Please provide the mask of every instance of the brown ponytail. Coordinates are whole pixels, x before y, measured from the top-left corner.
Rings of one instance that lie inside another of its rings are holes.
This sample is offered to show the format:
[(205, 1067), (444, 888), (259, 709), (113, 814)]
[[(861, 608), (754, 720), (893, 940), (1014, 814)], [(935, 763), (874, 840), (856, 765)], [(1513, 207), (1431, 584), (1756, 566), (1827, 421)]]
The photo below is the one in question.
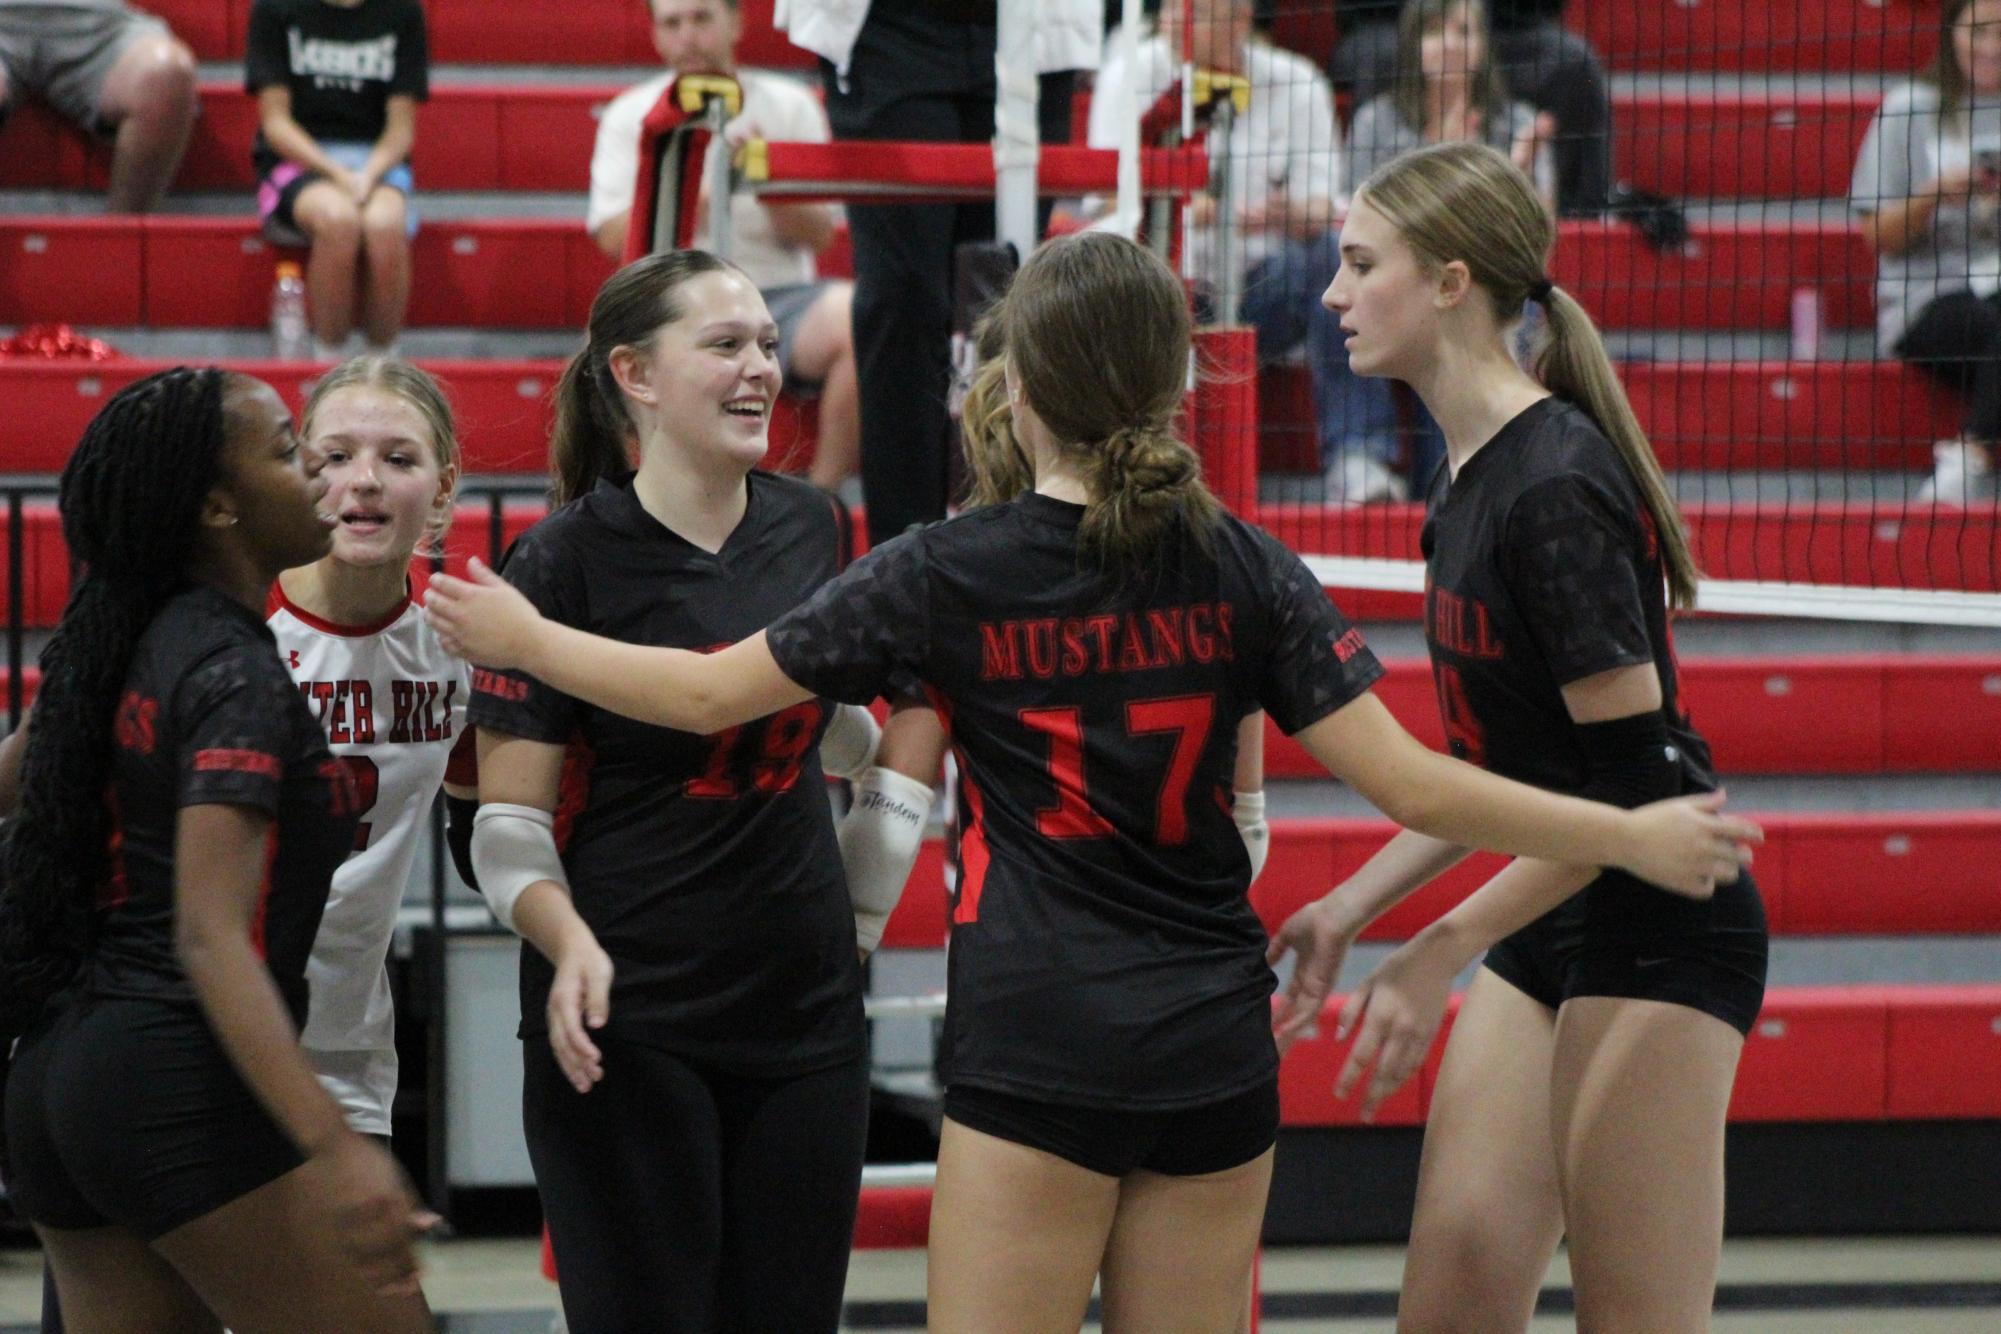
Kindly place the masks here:
[(683, 312), (675, 294), (686, 281), (705, 273), (738, 270), (714, 255), (698, 250), (681, 250), (648, 255), (621, 268), (606, 280), (593, 302), (588, 321), (586, 346), (568, 362), (555, 390), (555, 414), (550, 443), (552, 502), (560, 506), (587, 494), (600, 479), (619, 475), (631, 467), (635, 424), (626, 409), (609, 365), (610, 354), (621, 346), (643, 351), (651, 345), (656, 330), (681, 318)]
[(1530, 298), (1540, 301), (1548, 316), (1548, 340), (1534, 363), (1534, 375), (1554, 394), (1582, 409), (1611, 441), (1635, 482), (1659, 537), (1670, 604), (1683, 609), (1694, 606), (1700, 573), (1683, 522), (1654, 452), (1634, 414), (1590, 315), (1568, 294), (1548, 284), (1544, 265), (1554, 241), (1554, 223), (1532, 184), (1506, 156), (1486, 145), (1452, 142), (1404, 153), (1371, 174), (1356, 193), (1396, 227), (1424, 264), (1436, 269), (1459, 260), (1491, 301), (1498, 322), (1511, 322)]
[(1079, 533), (1081, 554), (1122, 576), (1143, 569), (1183, 535), (1207, 547), (1222, 509), (1203, 482), (1197, 456), (1174, 434), (1173, 423), (1184, 393), (1190, 366), (1190, 319), (1181, 282), (1158, 256), (1130, 241), (1107, 233), (1083, 232), (1049, 242), (1035, 253), (1016, 276), (997, 313), (1001, 335), (1022, 394), (1065, 451), (1079, 461), (1091, 494)]

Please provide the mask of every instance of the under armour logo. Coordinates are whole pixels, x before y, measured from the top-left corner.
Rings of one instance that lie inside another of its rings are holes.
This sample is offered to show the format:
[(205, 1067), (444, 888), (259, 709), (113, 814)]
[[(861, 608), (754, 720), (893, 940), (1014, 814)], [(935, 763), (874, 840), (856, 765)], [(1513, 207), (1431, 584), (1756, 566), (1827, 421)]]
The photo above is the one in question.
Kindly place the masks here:
[(298, 649), (289, 650), (289, 665), (291, 669), (296, 670), (301, 667), (300, 654)]

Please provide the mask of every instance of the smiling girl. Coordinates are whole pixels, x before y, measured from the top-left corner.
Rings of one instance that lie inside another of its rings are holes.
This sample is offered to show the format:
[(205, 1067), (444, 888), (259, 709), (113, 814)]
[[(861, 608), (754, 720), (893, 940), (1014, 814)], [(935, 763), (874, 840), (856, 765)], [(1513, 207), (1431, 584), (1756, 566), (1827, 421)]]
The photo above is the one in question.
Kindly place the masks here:
[(324, 460), (328, 512), (336, 521), (330, 553), (313, 563), (286, 571), (273, 588), (268, 621), (292, 674), (335, 754), (355, 779), (361, 819), (351, 853), (338, 871), (307, 969), (314, 1003), (301, 1041), (316, 1070), (357, 1131), (387, 1139), (398, 1073), (392, 1000), (384, 964), (406, 883), (441, 781), (454, 801), (471, 802), (474, 759), (464, 720), (469, 688), (466, 665), (442, 649), (411, 597), (411, 562), (420, 546), (436, 542), (449, 519), (458, 472), (458, 448), (449, 404), (429, 374), (403, 361), (369, 355), (346, 362), (318, 382), (304, 409), (304, 436)]
[[(494, 913), (523, 937), (524, 1123), (572, 1330), (833, 1330), (838, 1322), (863, 1156), (869, 1084), (863, 1023), (856, 915), (878, 936), (910, 862), (846, 879), (821, 773), (866, 768), (875, 728), (865, 712), (806, 697), (712, 737), (641, 724), (594, 707), (523, 672), (475, 671), (481, 804), (471, 852)], [(504, 574), (548, 618), (629, 643), (708, 650), (732, 643), (803, 601), (837, 571), (837, 517), (821, 491), (760, 470), (779, 381), (776, 326), (757, 289), (739, 270), (700, 250), (637, 260), (609, 278), (591, 308), (587, 343), (561, 379), (551, 454), (558, 508), (512, 549)], [(894, 817), (909, 831), (924, 817), (915, 802), (859, 802), (849, 820)]]

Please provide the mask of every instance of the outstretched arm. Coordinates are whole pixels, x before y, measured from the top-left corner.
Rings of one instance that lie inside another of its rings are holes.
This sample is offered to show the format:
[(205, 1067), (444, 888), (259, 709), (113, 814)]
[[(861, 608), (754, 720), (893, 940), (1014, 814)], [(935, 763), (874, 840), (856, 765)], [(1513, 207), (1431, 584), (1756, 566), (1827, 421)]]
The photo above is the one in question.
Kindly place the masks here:
[(1714, 794), (1655, 803), (1634, 811), (1544, 791), (1504, 779), (1428, 749), (1409, 735), (1372, 693), (1363, 695), (1299, 733), (1297, 739), (1325, 766), (1399, 824), (1448, 842), (1566, 863), (1619, 867), (1662, 887), (1698, 897), (1712, 892), (1716, 883), (1734, 881), (1740, 869), (1739, 845), (1763, 841), (1756, 824), (1717, 813), (1722, 799)]
[(570, 696), (638, 720), (704, 735), (762, 717), (812, 697), (813, 692), (786, 678), (771, 654), (762, 632), (712, 655), (678, 649), (644, 647), (599, 637), (543, 618), (525, 598), (475, 558), (465, 580), (441, 574), (433, 576), (425, 602), (427, 615), (448, 649), (481, 666), (515, 668)]

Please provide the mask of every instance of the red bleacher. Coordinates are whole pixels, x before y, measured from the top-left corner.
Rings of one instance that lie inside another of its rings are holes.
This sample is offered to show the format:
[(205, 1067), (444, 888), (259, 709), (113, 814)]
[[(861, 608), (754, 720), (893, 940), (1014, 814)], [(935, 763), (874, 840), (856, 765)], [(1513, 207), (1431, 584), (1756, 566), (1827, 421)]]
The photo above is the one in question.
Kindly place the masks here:
[[(1818, 0), (1803, 4), (1775, 4), (1768, 0), (1624, 0), (1620, 3), (1571, 5), (1568, 21), (1590, 39), (1609, 65), (1617, 69), (1791, 71), (1915, 68), (1936, 48), (1938, 0)], [(642, 7), (625, 0), (427, 0), (432, 58), (438, 62), (610, 64), (652, 62), (654, 56)], [(240, 60), (251, 0), (149, 0), (148, 9), (164, 17), (203, 60)], [(812, 59), (770, 29), (771, 0), (742, 0), (745, 61), (757, 65), (811, 68)], [(1324, 63), (1336, 33), (1330, 6), (1284, 4), (1273, 30), (1274, 40)]]
[[(1853, 95), (1723, 94), (1701, 93), (1622, 95), (1614, 105), (1615, 151), (1635, 183), (1672, 196), (1801, 198), (1843, 195), (1876, 99)], [(420, 111), (412, 169), (420, 188), (436, 190), (585, 190), (597, 113), (622, 87), (438, 84)], [(101, 146), (86, 144), (43, 105), (28, 102), (0, 130), (0, 188), (101, 188), (109, 156)], [(256, 128), (256, 104), (235, 83), (206, 83), (201, 90), (201, 115), (175, 185), (181, 190), (249, 189), (254, 186), (249, 150)]]
[(1938, 0), (1806, 0), (1802, 4), (1770, 0), (1621, 0), (1568, 6), (1567, 21), (1588, 38), (1607, 63), (1615, 69), (1733, 71), (1755, 73), (1915, 69), (1937, 50), (1940, 8)]
[[(2001, 986), (1869, 986), (1774, 988), (1745, 1043), (1728, 1115), (1733, 1123), (2001, 1118)], [(1281, 1065), (1281, 1122), (1294, 1127), (1358, 1125), (1358, 1100), (1336, 1101), (1331, 1088), (1350, 1045), (1333, 1039), (1333, 1021), (1345, 997), (1328, 1001), (1318, 1035), (1295, 1044)], [(1436, 1084), (1441, 1042), (1419, 1074), (1380, 1108), (1376, 1124), (1409, 1125), (1424, 1121)], [(1446, 1027), (1459, 1004), (1454, 996)]]
[[(1756, 853), (1755, 872), (1773, 933), (1788, 936), (1864, 936), (2001, 934), (2001, 811), (1969, 810), (1909, 812), (1790, 812), (1755, 814), (1767, 837)], [(1274, 821), (1270, 859), (1252, 894), (1252, 903), (1268, 928), (1276, 928), (1293, 912), (1354, 872), (1390, 838), (1396, 827), (1381, 819), (1300, 819)], [(1498, 856), (1480, 853), (1396, 907), (1363, 933), (1366, 940), (1403, 941), (1450, 910), (1506, 863)], [(1821, 773), (1812, 756), (1803, 756), (1789, 773)]]
[[(645, 6), (632, 0), (424, 0), (431, 59), (434, 63), (611, 65), (652, 63), (657, 60)], [(209, 61), (241, 60), (252, 0), (147, 0), (146, 9), (166, 20), (199, 59)], [(771, 29), (772, 0), (740, 0), (744, 36), (738, 51), (747, 65), (811, 69), (814, 59)]]
[[(1560, 232), (1551, 275), (1586, 303), (1602, 326), (1617, 329), (1773, 330), (1787, 328), (1794, 291), (1805, 286), (1819, 291), (1825, 318), (1833, 328), (1868, 328), (1875, 320), (1867, 254), (1852, 228), (1814, 224), (1697, 227), (1682, 253), (1661, 256), (1621, 224), (1567, 223)], [(0, 303), (15, 318), (209, 327), (256, 327), (267, 317), (272, 256), (246, 211), (238, 218), (114, 218), (18, 217), (0, 220)], [(410, 322), (415, 326), (536, 327), (580, 325), (595, 286), (610, 269), (577, 222), (563, 219), (443, 219), (425, 224), (415, 242), (416, 283)]]

